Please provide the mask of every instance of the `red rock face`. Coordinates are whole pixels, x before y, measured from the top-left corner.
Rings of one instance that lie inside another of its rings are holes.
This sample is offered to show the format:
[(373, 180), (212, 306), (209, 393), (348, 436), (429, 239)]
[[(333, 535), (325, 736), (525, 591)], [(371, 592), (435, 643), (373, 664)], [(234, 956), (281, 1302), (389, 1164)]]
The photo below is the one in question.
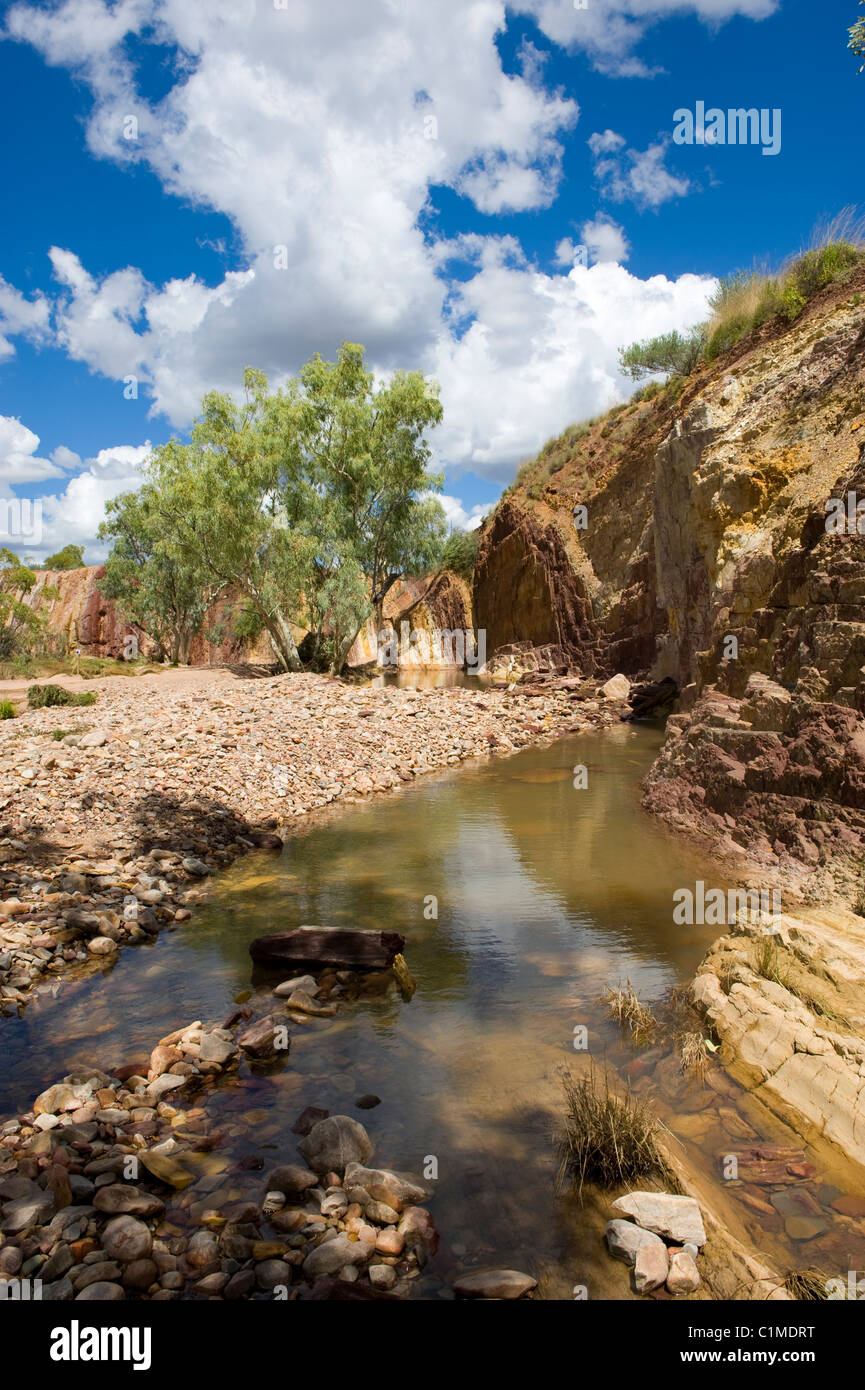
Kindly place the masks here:
[[(782, 565), (766, 606), (736, 622), (726, 610), (718, 617), (711, 648), (700, 657), (697, 680), (684, 699), (691, 708), (669, 720), (668, 739), (646, 782), (645, 804), (678, 828), (709, 838), (719, 848), (747, 858), (810, 900), (839, 893), (855, 905), (863, 891), (865, 852), (865, 563), (865, 536), (826, 534), (824, 506), (818, 506), (805, 521), (799, 543)], [(865, 495), (865, 444), (854, 472), (837, 478), (832, 496)], [(740, 646), (735, 661), (724, 658), (724, 634), (733, 632)]]
[(507, 500), (497, 511), (492, 523), (483, 534), (476, 565), (474, 595), (478, 626), (486, 629), (488, 654), (510, 645), (527, 643), (532, 647), (552, 646), (560, 649), (587, 674), (604, 671), (603, 639), (581, 576), (576, 572), (557, 522), (543, 525), (534, 514)]

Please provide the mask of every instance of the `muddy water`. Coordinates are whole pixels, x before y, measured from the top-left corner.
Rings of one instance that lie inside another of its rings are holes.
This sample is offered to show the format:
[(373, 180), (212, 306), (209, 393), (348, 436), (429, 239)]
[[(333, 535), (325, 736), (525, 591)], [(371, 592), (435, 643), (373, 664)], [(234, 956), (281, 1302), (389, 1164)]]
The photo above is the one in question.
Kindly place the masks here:
[[(635, 1053), (597, 1000), (606, 984), (628, 979), (647, 1002), (690, 977), (716, 930), (672, 924), (673, 891), (700, 878), (723, 887), (709, 866), (652, 822), (639, 807), (639, 781), (660, 744), (660, 731), (622, 725), (600, 735), (580, 737), (420, 782), (396, 795), (351, 808), (294, 836), (279, 859), (251, 856), (219, 880), (191, 923), (123, 956), (106, 973), (52, 987), (16, 1019), (4, 1020), (0, 1113), (28, 1105), (37, 1091), (84, 1061), (107, 1067), (144, 1058), (160, 1035), (195, 1019), (219, 1021), (252, 990), (266, 997), (279, 978), (252, 971), (247, 948), (254, 935), (306, 923), (399, 929), (407, 938), (406, 956), (419, 988), (409, 1004), (394, 993), (342, 1006), (338, 1018), (294, 1027), (289, 1058), (258, 1076), (246, 1066), (208, 1100), (208, 1112), (222, 1139), (199, 1161), (200, 1180), (179, 1199), (186, 1217), (227, 1200), (264, 1195), (262, 1174), (239, 1170), (243, 1156), (262, 1152), (266, 1166), (295, 1158), (294, 1120), (308, 1104), (356, 1116), (368, 1127), (379, 1163), (416, 1172), (437, 1170), (431, 1209), (443, 1237), (440, 1255), (417, 1285), (418, 1297), (442, 1297), (454, 1268), (498, 1261), (536, 1274), (544, 1297), (567, 1298), (581, 1284), (595, 1297), (630, 1298), (627, 1272), (603, 1252), (604, 1204), (556, 1194), (552, 1133), (560, 1103), (560, 1068), (585, 1063), (573, 1046), (575, 1027), (587, 1026), (591, 1056), (629, 1074), (635, 1088), (652, 1095), (687, 1157), (720, 1187), (717, 1158), (750, 1131), (766, 1142), (799, 1142), (732, 1086), (727, 1097), (682, 1076), (677, 1061), (662, 1048)], [(761, 1213), (724, 1185), (740, 1234), (790, 1267), (812, 1263), (837, 1267), (865, 1244), (849, 1220), (842, 1227), (828, 1203), (850, 1182), (823, 1169), (809, 1187), (826, 1227), (799, 1247), (786, 1236), (783, 1215)], [(369, 1092), (382, 1104), (362, 1112), (354, 1101)], [(574, 787), (575, 766), (586, 766), (588, 786)], [(768, 1189), (752, 1189), (751, 1196), (766, 1203)]]

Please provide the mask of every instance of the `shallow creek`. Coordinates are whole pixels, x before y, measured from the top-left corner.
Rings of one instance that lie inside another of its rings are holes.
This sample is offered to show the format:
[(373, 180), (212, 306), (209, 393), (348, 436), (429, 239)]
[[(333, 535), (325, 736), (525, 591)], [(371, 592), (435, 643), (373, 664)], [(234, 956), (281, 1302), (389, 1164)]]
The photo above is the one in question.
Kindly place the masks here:
[[(209, 1153), (192, 1157), (200, 1179), (178, 1199), (188, 1223), (191, 1202), (210, 1207), (240, 1197), (262, 1198), (267, 1168), (296, 1159), (293, 1123), (308, 1104), (360, 1118), (375, 1144), (374, 1162), (420, 1174), (431, 1157), (439, 1168), (430, 1209), (443, 1239), (439, 1254), (418, 1282), (417, 1297), (443, 1297), (453, 1269), (490, 1262), (525, 1269), (539, 1278), (542, 1297), (567, 1298), (582, 1284), (592, 1297), (630, 1298), (628, 1271), (607, 1257), (602, 1241), (606, 1202), (557, 1194), (553, 1133), (561, 1101), (560, 1068), (582, 1066), (573, 1044), (575, 1026), (587, 1026), (591, 1056), (628, 1076), (638, 1093), (651, 1095), (682, 1156), (708, 1183), (740, 1239), (783, 1269), (816, 1264), (833, 1274), (865, 1268), (865, 1223), (830, 1206), (843, 1193), (856, 1195), (855, 1177), (816, 1159), (817, 1176), (788, 1186), (809, 1193), (820, 1234), (804, 1242), (788, 1238), (784, 1211), (764, 1213), (746, 1199), (771, 1204), (782, 1190), (721, 1182), (719, 1155), (757, 1141), (801, 1146), (800, 1140), (730, 1082), (726, 1095), (683, 1075), (666, 1047), (634, 1050), (598, 1000), (604, 986), (629, 979), (643, 1000), (656, 1001), (691, 975), (718, 929), (673, 925), (673, 891), (698, 880), (724, 887), (710, 866), (652, 822), (639, 806), (639, 782), (661, 742), (660, 730), (624, 725), (422, 780), (393, 795), (345, 809), (297, 832), (279, 858), (251, 855), (218, 880), (190, 923), (122, 956), (104, 972), (50, 986), (17, 1018), (3, 1019), (0, 1114), (27, 1107), (38, 1091), (85, 1061), (105, 1068), (144, 1058), (161, 1035), (195, 1019), (219, 1022), (254, 991), (267, 996), (280, 977), (253, 970), (246, 948), (254, 936), (306, 923), (399, 929), (418, 992), (408, 1004), (396, 992), (341, 1005), (338, 1017), (293, 1027), (290, 1055), (276, 1066), (221, 1081), (206, 1105), (220, 1139)], [(259, 1152), (266, 1172), (243, 1171), (240, 1161)], [(367, 1092), (382, 1098), (374, 1109), (357, 1110), (354, 1101)], [(576, 765), (588, 768), (588, 787), (573, 785)]]

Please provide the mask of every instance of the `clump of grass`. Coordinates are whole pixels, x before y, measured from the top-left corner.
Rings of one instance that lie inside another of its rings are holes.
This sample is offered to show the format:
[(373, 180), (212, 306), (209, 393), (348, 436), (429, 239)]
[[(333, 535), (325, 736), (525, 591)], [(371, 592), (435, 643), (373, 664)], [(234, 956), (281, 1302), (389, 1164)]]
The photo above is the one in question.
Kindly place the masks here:
[(50, 731), (50, 737), (55, 741), (61, 741), (67, 736), (73, 733), (75, 730), (60, 728), (56, 728)]
[(789, 972), (785, 961), (783, 952), (774, 938), (768, 935), (758, 937), (754, 949), (754, 969), (758, 975), (785, 988), (789, 987)]
[(61, 706), (88, 706), (94, 704), (97, 698), (95, 692), (90, 691), (79, 693), (67, 691), (64, 687), (49, 683), (42, 685), (34, 685), (28, 688), (27, 695), (29, 708), (34, 709)]
[(627, 980), (625, 986), (609, 987), (600, 998), (620, 1026), (628, 1028), (636, 1045), (643, 1045), (653, 1040), (657, 1026), (657, 1021), (649, 1008), (640, 1001), (629, 980)]
[(830, 1277), (824, 1272), (814, 1267), (810, 1267), (802, 1269), (791, 1271), (786, 1275), (784, 1286), (787, 1292), (795, 1301), (828, 1301), (827, 1285)]
[(810, 245), (774, 274), (766, 267), (736, 273), (722, 278), (709, 304), (712, 313), (707, 325), (708, 338), (705, 355), (707, 361), (714, 360), (753, 330), (779, 314), (791, 321), (797, 317), (813, 297), (828, 285), (845, 283), (865, 258), (865, 220), (852, 208), (846, 208), (832, 220), (818, 226), (812, 236)]
[(11, 719), (16, 717), (16, 710), (14, 705), (9, 699), (0, 700), (0, 720), (4, 720)]
[(657, 1143), (659, 1123), (650, 1103), (635, 1097), (629, 1089), (619, 1096), (611, 1088), (609, 1074), (605, 1068), (601, 1077), (593, 1065), (588, 1075), (577, 1080), (568, 1070), (563, 1073), (565, 1112), (557, 1143), (560, 1164), (558, 1181), (561, 1188), (568, 1182), (581, 1194), (585, 1182), (592, 1182), (604, 1188), (626, 1185), (653, 1172), (664, 1173), (666, 1167)]
[(682, 1071), (688, 1073), (692, 1070), (701, 1083), (705, 1080), (709, 1059), (709, 1050), (706, 1040), (701, 1032), (687, 1032), (678, 1036), (677, 1043), (679, 1049)]

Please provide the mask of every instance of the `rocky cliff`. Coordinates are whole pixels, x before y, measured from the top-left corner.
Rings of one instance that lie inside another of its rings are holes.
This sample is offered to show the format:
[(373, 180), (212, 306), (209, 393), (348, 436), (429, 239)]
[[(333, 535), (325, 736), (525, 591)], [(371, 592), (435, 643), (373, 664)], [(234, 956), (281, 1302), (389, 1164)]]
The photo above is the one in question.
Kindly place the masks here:
[[(31, 594), (20, 596), (40, 612), (46, 623), (48, 642), (61, 655), (80, 649), (82, 655), (118, 659), (128, 655), (128, 639), (134, 636), (141, 656), (155, 656), (155, 644), (144, 630), (124, 618), (115, 603), (101, 592), (100, 582), (106, 572), (103, 565), (67, 571), (39, 571)], [(384, 607), (384, 622), (400, 639), (404, 622), (413, 638), (402, 643), (397, 653), (400, 667), (445, 668), (460, 664), (456, 644), (440, 641), (439, 632), (464, 632), (472, 628), (472, 597), (467, 583), (447, 570), (427, 578), (399, 580), (388, 593)], [(209, 612), (203, 632), (194, 639), (190, 653), (191, 665), (228, 665), (246, 662), (270, 664), (274, 655), (266, 634), (253, 641), (232, 636), (228, 602), (219, 600)], [(361, 667), (375, 660), (375, 623), (371, 618), (358, 636), (347, 659), (349, 667)], [(294, 627), (294, 636), (299, 642), (305, 634), (305, 629)], [(56, 599), (45, 595), (48, 589), (57, 590)]]
[[(553, 644), (585, 675), (673, 676), (684, 693), (645, 791), (649, 807), (677, 827), (710, 840), (735, 865), (759, 865), (767, 881), (779, 880), (809, 899), (836, 891), (852, 903), (859, 895), (865, 837), (865, 538), (856, 531), (854, 494), (865, 500), (865, 275), (861, 268), (850, 282), (818, 294), (794, 323), (775, 319), (686, 381), (678, 396), (674, 384), (561, 436), (523, 471), (483, 530), (475, 583), (476, 622), (488, 630), (488, 646)], [(826, 530), (833, 497), (854, 517), (852, 529)]]

